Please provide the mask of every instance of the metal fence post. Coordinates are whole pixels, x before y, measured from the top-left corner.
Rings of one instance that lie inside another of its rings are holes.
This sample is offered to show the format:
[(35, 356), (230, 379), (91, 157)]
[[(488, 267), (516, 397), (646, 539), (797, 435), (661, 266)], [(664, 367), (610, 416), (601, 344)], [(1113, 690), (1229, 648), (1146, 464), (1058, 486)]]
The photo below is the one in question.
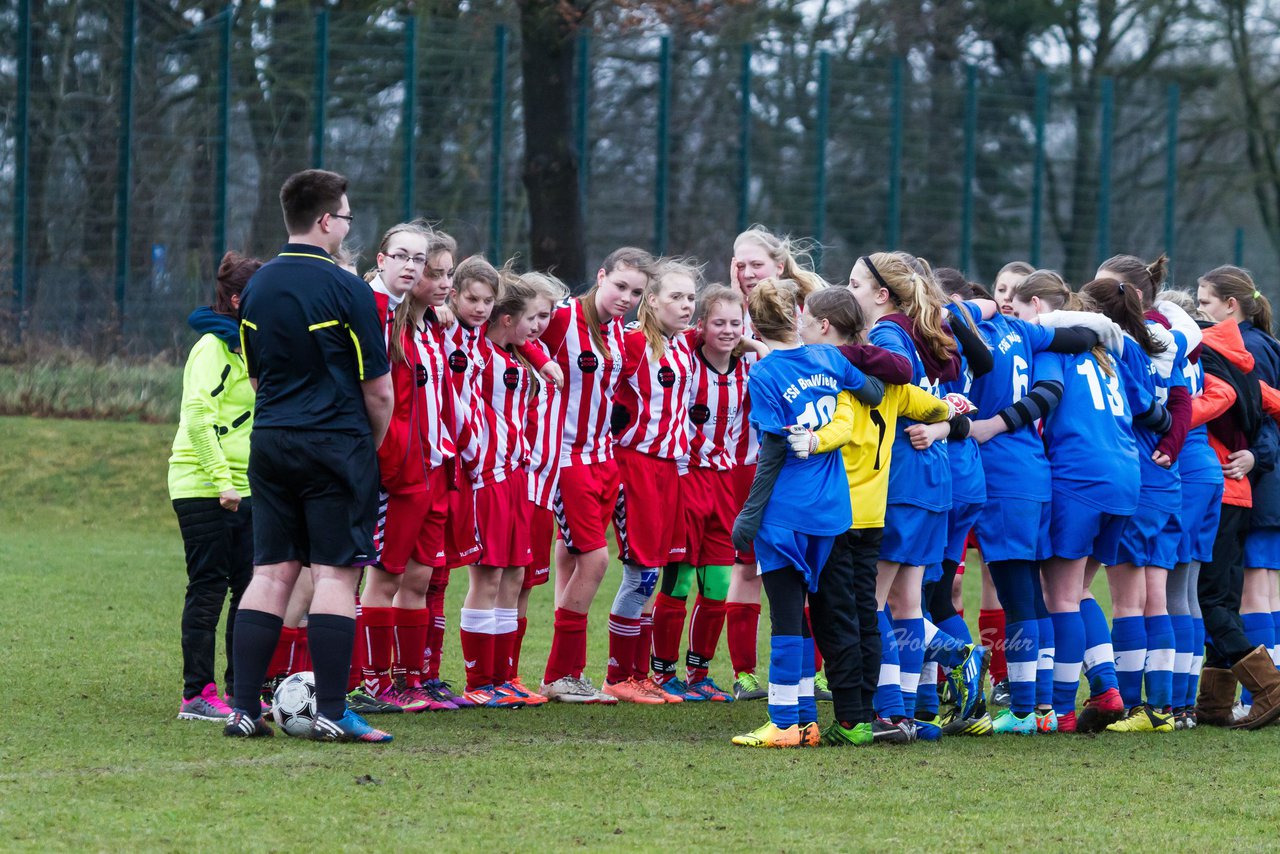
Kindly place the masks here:
[(404, 222), (413, 219), (415, 167), (416, 87), (416, 17), (411, 15), (404, 18), (404, 93), (402, 105), (402, 210)]
[(496, 265), (500, 263), (503, 250), (503, 209), (504, 199), (502, 178), (503, 168), (505, 110), (505, 82), (507, 33), (505, 25), (499, 23), (495, 28), (493, 79), (492, 84), (492, 137), (490, 178), (489, 259)]
[(121, 78), (120, 124), (118, 144), (116, 257), (115, 303), (119, 315), (118, 324), (123, 326), (126, 288), (129, 272), (131, 162), (131, 144), (133, 113), (133, 71), (136, 43), (136, 0), (124, 0), (123, 48)]
[(588, 228), (589, 137), (590, 99), (590, 36), (584, 31), (578, 35), (576, 63), (577, 109), (576, 144), (578, 163), (579, 206), (584, 228)]
[(220, 30), (220, 87), (218, 109), (218, 142), (215, 167), (214, 260), (215, 269), (226, 249), (227, 201), (228, 189), (229, 133), (231, 94), (231, 49), (234, 18), (234, 7), (228, 6), (222, 12), (223, 18)]
[(1110, 256), (1110, 237), (1112, 164), (1114, 96), (1114, 85), (1111, 78), (1103, 78), (1101, 89), (1101, 114), (1099, 160), (1097, 262), (1100, 264)]
[(971, 64), (966, 66), (966, 90), (964, 128), (960, 263), (960, 270), (966, 275), (971, 275), (976, 161), (977, 99), (977, 68)]
[(25, 306), (28, 218), (28, 197), (27, 178), (30, 131), (29, 100), (31, 57), (31, 16), (29, 0), (19, 0), (16, 129), (14, 205), (14, 222), (13, 305), (16, 336), (21, 340)]
[(667, 200), (670, 147), (669, 132), (671, 85), (671, 45), (669, 36), (663, 36), (660, 41), (657, 131), (657, 156), (655, 182), (654, 227), (654, 250), (657, 255), (665, 255), (667, 240)]
[(323, 9), (316, 14), (314, 74), (312, 166), (320, 170), (324, 165), (324, 142), (328, 85), (328, 11)]
[(821, 275), (823, 259), (823, 241), (825, 237), (827, 161), (827, 147), (829, 118), (830, 56), (827, 51), (822, 51), (819, 58), (819, 78), (815, 148), (815, 175), (813, 224), (815, 245), (813, 251), (813, 270)]
[(1180, 92), (1177, 84), (1171, 84), (1168, 88), (1166, 173), (1164, 233), (1164, 249), (1170, 261), (1170, 272), (1176, 259), (1176, 208), (1178, 161), (1177, 157), (1179, 108)]
[(1034, 119), (1034, 159), (1032, 184), (1030, 254), (1032, 266), (1039, 268), (1041, 260), (1042, 244), (1042, 224), (1045, 174), (1046, 166), (1045, 133), (1049, 101), (1048, 74), (1042, 70), (1036, 76)]
[(751, 69), (752, 47), (751, 43), (743, 43), (741, 51), (739, 148), (739, 181), (738, 230), (741, 233), (749, 227), (750, 182), (751, 104), (751, 92), (752, 76)]
[(895, 57), (892, 62), (891, 128), (888, 199), (886, 218), (886, 249), (892, 251), (897, 248), (900, 240), (901, 195), (901, 181), (904, 115), (904, 61), (902, 57)]

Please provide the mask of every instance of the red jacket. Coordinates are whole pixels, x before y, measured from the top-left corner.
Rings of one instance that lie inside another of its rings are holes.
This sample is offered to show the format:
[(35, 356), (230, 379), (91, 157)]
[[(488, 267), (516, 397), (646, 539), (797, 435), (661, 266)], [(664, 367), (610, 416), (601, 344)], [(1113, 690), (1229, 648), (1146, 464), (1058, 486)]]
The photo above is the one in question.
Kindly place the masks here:
[(423, 410), (428, 404), (419, 380), (427, 374), (411, 332), (411, 328), (407, 326), (401, 340), (404, 355), (403, 359), (392, 358), (391, 371), (394, 395), (394, 405), (386, 435), (378, 451), (380, 482), (386, 492), (396, 494), (421, 492), (427, 489), (426, 476), (429, 464), (426, 454), (428, 421)]

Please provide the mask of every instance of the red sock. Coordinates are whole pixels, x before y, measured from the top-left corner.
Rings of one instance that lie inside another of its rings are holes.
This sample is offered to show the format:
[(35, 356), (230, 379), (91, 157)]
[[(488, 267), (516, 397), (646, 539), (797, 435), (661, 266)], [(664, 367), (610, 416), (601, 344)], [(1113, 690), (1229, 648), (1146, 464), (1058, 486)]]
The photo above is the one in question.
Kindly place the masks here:
[(512, 666), (512, 651), (514, 647), (516, 632), (506, 632), (493, 635), (492, 663), (491, 668), (494, 685), (500, 685), (509, 681), (513, 678), (514, 672)]
[(634, 678), (643, 680), (648, 676), (650, 668), (650, 660), (652, 652), (652, 641), (654, 629), (653, 612), (642, 614), (639, 624), (640, 630), (633, 652), (632, 674)]
[(518, 678), (520, 674), (520, 657), (524, 638), (527, 626), (527, 619), (522, 617), (517, 619), (517, 629), (512, 643), (510, 675), (512, 679)]
[(296, 629), (295, 651), (290, 666), (290, 674), (309, 671), (313, 670), (309, 647), (307, 627), (301, 626)]
[(445, 613), (445, 593), (449, 579), (449, 571), (442, 568), (434, 569), (427, 593), (427, 607), (432, 615), (432, 621), (427, 631), (425, 655), (426, 670), (425, 675), (428, 680), (438, 679), (443, 645), (447, 624)]
[(393, 661), (395, 614), (395, 609), (390, 607), (365, 607), (363, 611), (365, 619), (365, 630), (367, 649), (367, 657), (362, 669), (362, 680), (365, 691), (375, 697), (392, 685), (391, 672)]
[(640, 619), (623, 617), (611, 613), (609, 617), (609, 656), (607, 668), (606, 680), (611, 683), (621, 682), (631, 678), (633, 674), (635, 657), (640, 635)]
[(554, 613), (554, 627), (552, 643), (543, 681), (549, 684), (565, 676), (580, 676), (585, 663), (586, 653), (586, 636), (588, 621), (588, 614), (557, 607)]
[(392, 671), (397, 674), (402, 674), (406, 685), (410, 687), (417, 687), (421, 686), (427, 631), (431, 613), (425, 608), (415, 609), (394, 608), (395, 614), (395, 657)]
[(467, 691), (471, 691), (494, 684), (494, 675), (491, 668), (494, 660), (494, 616), (492, 608), (485, 610), (464, 608), (461, 615), (460, 628), (460, 639), (466, 672)]
[(282, 628), (268, 667), (267, 678), (272, 679), (290, 674), (290, 666), (293, 655), (297, 637), (297, 629), (285, 627)]
[(661, 682), (674, 677), (676, 673), (675, 663), (678, 659), (680, 641), (686, 616), (687, 607), (685, 600), (658, 593), (653, 614), (652, 654), (655, 679)]
[[(821, 673), (823, 668), (823, 657), (815, 640), (814, 649), (814, 659), (815, 673)], [(810, 636), (814, 637), (812, 630), (812, 625), (809, 606), (807, 604), (804, 609), (804, 613), (805, 623), (810, 627)]]
[(367, 657), (365, 625), (365, 620), (363, 614), (363, 609), (357, 597), (356, 612), (356, 633), (351, 664), (349, 671), (348, 688), (348, 694), (360, 685), (361, 678), (361, 668)]
[(1005, 629), (1005, 612), (1001, 609), (981, 609), (979, 617), (979, 635), (981, 644), (991, 649), (990, 673), (993, 684), (1005, 680), (1008, 674), (1007, 663), (1004, 649)]
[(757, 661), (758, 626), (761, 607), (758, 603), (728, 602), (726, 608), (728, 631), (728, 649), (734, 674), (745, 672), (754, 673)]
[(689, 625), (688, 654), (686, 658), (688, 682), (694, 683), (706, 678), (709, 666), (715, 652), (724, 625), (726, 613), (726, 605), (725, 601), (709, 600), (698, 593)]

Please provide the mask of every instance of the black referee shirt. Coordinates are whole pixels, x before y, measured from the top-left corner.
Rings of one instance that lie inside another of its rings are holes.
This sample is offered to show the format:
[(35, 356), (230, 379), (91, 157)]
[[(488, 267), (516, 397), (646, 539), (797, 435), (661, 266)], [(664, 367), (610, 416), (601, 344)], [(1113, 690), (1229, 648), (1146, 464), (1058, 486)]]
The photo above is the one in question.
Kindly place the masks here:
[(243, 293), (240, 311), (242, 348), (249, 375), (258, 381), (254, 428), (282, 428), (326, 430), (367, 435), (371, 432), (360, 383), (390, 372), (383, 330), (370, 287), (358, 277), (340, 268), (322, 248), (304, 244), (286, 244), (278, 256), (261, 267), (251, 278)]

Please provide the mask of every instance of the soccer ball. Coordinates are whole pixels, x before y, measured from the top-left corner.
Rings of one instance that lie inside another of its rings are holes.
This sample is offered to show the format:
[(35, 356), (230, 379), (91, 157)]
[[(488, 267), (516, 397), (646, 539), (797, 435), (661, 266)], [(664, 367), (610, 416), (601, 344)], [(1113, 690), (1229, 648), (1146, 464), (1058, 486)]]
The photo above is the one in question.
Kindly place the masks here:
[(316, 691), (313, 671), (306, 671), (292, 674), (282, 681), (275, 690), (272, 708), (272, 715), (276, 723), (289, 735), (302, 738), (308, 737), (316, 714)]

